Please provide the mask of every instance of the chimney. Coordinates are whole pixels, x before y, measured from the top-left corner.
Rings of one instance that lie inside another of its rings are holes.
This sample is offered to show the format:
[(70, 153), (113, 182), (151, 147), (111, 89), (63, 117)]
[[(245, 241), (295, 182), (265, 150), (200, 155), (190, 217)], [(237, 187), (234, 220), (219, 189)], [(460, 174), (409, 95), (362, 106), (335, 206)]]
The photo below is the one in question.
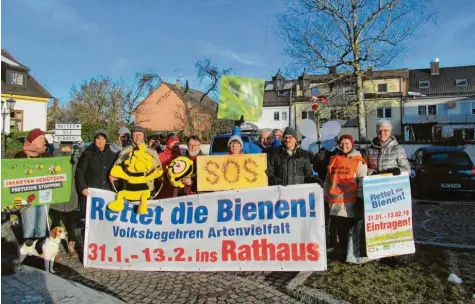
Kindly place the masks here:
[(56, 98), (54, 98), (54, 106), (53, 104), (55, 110), (56, 109), (58, 108), (58, 99)]
[(373, 72), (372, 68), (374, 68), (372, 66), (368, 66), (367, 69), (367, 74), (370, 78), (372, 76), (372, 72)]
[(439, 59), (437, 58), (436, 57), (435, 61), (431, 61), (430, 65), (431, 75), (431, 76), (434, 75), (439, 75)]
[(175, 85), (178, 89), (181, 89), (181, 85), (180, 80), (177, 79)]
[(332, 66), (328, 68), (329, 70), (329, 74), (331, 74), (335, 75), (337, 73), (336, 66)]

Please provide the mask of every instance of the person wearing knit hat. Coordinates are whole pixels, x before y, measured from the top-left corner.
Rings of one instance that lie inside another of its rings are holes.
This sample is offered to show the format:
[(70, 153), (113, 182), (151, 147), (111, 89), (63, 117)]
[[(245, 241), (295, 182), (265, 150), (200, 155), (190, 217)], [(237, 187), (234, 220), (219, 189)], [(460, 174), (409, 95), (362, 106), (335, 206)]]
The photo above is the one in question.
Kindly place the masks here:
[(230, 137), (228, 141), (228, 154), (231, 155), (235, 155), (242, 154), (243, 142), (240, 136), (234, 135)]
[[(351, 135), (345, 134), (340, 137), (338, 141), (338, 146), (339, 150), (336, 155), (332, 157), (328, 166), (328, 171), (324, 185), (324, 196), (329, 205), (330, 213), (330, 230), (337, 230), (338, 238), (338, 247), (340, 255), (340, 261), (346, 261), (348, 245), (348, 236), (355, 223), (355, 219), (362, 219), (364, 215), (364, 208), (362, 186), (363, 179), (367, 174), (367, 166), (359, 151), (354, 149), (354, 140)], [(331, 244), (336, 245), (336, 237), (332, 236)]]
[(270, 185), (281, 185), (285, 186), (290, 185), (294, 185), (308, 183), (318, 183), (319, 179), (313, 175), (312, 167), (310, 163), (311, 154), (309, 152), (302, 149), (297, 145), (297, 133), (293, 128), (287, 127), (284, 132), (282, 145), (278, 148), (269, 156), (268, 163), (267, 173)]
[[(48, 205), (42, 205), (40, 206), (33, 206), (26, 208), (20, 210), (22, 226), (22, 231), (23, 237), (27, 246), (31, 246), (37, 238), (44, 238), (46, 235)], [(45, 138), (45, 133), (39, 129), (33, 129), (28, 134), (25, 140), (22, 151), (16, 153), (14, 157), (17, 158), (30, 158), (51, 157), (46, 151)]]
[(112, 189), (108, 179), (109, 173), (116, 159), (116, 154), (110, 149), (110, 145), (107, 142), (107, 132), (103, 129), (99, 129), (93, 132), (93, 142), (81, 155), (78, 161), (75, 176), (76, 189), (79, 195), (80, 193), (79, 200), (80, 210), (82, 218), (85, 218), (86, 210), (86, 199), (89, 194), (88, 188), (95, 188), (112, 191)]
[(128, 146), (130, 143), (131, 134), (130, 130), (126, 127), (122, 127), (118, 129), (116, 141), (110, 145), (111, 150), (115, 153), (120, 153), (124, 147)]

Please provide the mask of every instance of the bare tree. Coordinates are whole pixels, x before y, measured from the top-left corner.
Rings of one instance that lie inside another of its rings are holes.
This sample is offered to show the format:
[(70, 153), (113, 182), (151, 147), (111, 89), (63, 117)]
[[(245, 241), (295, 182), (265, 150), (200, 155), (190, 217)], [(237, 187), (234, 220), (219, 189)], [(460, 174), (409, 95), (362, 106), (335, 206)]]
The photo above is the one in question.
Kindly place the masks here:
[(366, 123), (363, 84), (364, 69), (368, 66), (381, 67), (389, 65), (393, 59), (406, 50), (402, 42), (409, 37), (416, 34), (423, 23), (436, 16), (428, 7), (429, 0), (287, 0), (288, 9), (285, 14), (279, 16), (279, 25), (277, 32), (286, 42), (285, 54), (293, 58), (297, 67), (317, 72), (331, 68), (341, 71), (350, 70), (356, 79), (355, 88), (358, 107), (358, 115), (359, 133), (361, 138), (366, 137)]

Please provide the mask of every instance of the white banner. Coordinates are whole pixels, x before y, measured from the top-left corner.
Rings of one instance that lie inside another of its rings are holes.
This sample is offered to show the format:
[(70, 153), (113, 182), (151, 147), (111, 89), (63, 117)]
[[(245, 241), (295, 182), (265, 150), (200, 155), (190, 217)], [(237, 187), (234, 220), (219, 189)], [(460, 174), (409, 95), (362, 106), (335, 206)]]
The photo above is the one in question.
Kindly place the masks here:
[(315, 271), (326, 270), (327, 266), (324, 220), (323, 192), (320, 186), (316, 184), (283, 187), (279, 186), (254, 189), (209, 193), (163, 200), (148, 201), (148, 213), (137, 216), (134, 204), (125, 203), (125, 208), (120, 213), (107, 210), (107, 204), (115, 199), (115, 193), (91, 188), (87, 203), (84, 261), (85, 267), (154, 271)]
[(412, 205), (410, 184), (408, 176), (370, 176), (363, 179), (363, 187), (365, 206), (365, 232), (366, 238), (367, 254), (370, 259), (378, 259), (383, 257), (415, 253), (413, 230)]

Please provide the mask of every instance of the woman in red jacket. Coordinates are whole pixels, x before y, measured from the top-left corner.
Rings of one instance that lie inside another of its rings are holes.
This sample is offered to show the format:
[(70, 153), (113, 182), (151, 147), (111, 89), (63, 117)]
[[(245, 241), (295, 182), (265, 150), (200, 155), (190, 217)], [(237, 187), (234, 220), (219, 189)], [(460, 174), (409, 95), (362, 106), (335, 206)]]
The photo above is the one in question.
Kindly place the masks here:
[[(159, 158), (163, 168), (166, 173), (167, 168), (171, 161), (175, 159), (181, 155), (179, 145), (179, 138), (175, 135), (170, 135), (166, 142), (166, 147), (164, 151), (159, 154)], [(178, 196), (177, 195), (177, 192), (173, 186), (170, 183), (166, 177), (164, 179), (162, 188), (159, 194), (159, 199), (164, 199)]]

